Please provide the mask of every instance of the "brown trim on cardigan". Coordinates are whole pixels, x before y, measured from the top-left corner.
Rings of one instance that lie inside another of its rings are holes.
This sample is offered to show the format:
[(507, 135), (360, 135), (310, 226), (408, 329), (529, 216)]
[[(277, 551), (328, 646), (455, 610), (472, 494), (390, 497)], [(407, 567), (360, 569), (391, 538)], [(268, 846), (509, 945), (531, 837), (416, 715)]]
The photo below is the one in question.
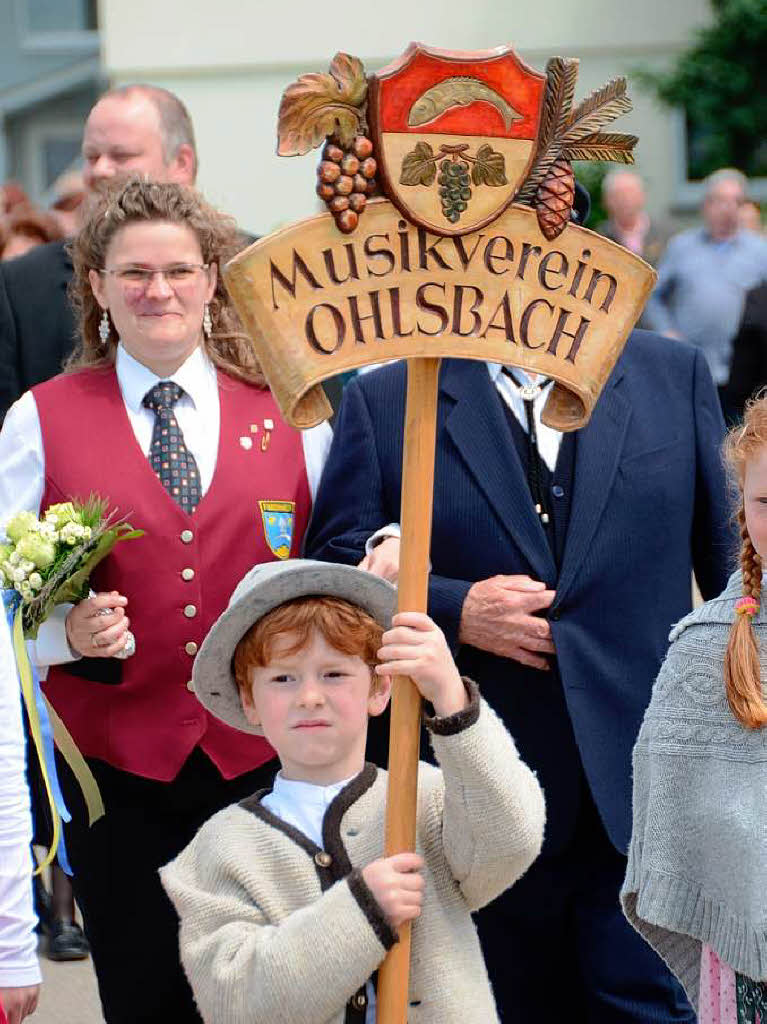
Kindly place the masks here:
[(398, 940), (398, 935), (390, 926), (372, 892), (368, 886), (360, 869), (354, 869), (347, 877), (350, 889), (380, 942), (388, 952)]
[(454, 735), (463, 731), (476, 723), (480, 712), (480, 698), (478, 686), (467, 677), (461, 677), (469, 699), (469, 704), (463, 709), (449, 716), (443, 717), (423, 715), (424, 726), (436, 735), (445, 736)]
[[(239, 805), (288, 837), (312, 858), (323, 892), (337, 882), (345, 879), (353, 895), (378, 939), (387, 951), (397, 940), (397, 935), (391, 928), (359, 870), (353, 869), (340, 834), (341, 821), (346, 811), (376, 782), (377, 768), (373, 763), (366, 763), (361, 771), (333, 799), (325, 812), (322, 829), (325, 849), (323, 850), (301, 831), (279, 817), (263, 805), (263, 798), (272, 790), (264, 789), (241, 801)], [(365, 1024), (367, 1009), (367, 985), (363, 984), (346, 1003), (345, 1024)], [(324, 866), (317, 857), (324, 854), (330, 856), (330, 863)]]

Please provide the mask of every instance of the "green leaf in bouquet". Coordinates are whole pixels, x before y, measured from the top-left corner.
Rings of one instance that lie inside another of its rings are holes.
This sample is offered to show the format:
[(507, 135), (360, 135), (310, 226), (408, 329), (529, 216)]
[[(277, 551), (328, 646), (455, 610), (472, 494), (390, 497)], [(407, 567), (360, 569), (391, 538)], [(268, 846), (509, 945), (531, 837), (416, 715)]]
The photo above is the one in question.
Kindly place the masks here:
[[(24, 606), (24, 628), (26, 638), (34, 639), (41, 624), (49, 616), (56, 605), (67, 603), (76, 603), (88, 596), (90, 575), (95, 568), (112, 550), (118, 541), (135, 539), (143, 536), (144, 531), (135, 529), (125, 522), (110, 522), (109, 516), (105, 518), (106, 503), (101, 502), (100, 518), (94, 520), (95, 525), (90, 539), (73, 547), (48, 576), (42, 589), (34, 599)], [(98, 501), (91, 498), (88, 515), (96, 515)]]

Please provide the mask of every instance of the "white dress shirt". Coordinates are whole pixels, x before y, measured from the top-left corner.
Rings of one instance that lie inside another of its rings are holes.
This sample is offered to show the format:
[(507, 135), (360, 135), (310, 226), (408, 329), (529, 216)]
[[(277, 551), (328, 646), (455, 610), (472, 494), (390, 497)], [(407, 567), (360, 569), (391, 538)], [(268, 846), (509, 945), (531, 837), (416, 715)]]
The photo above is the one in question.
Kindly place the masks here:
[[(303, 781), (285, 779), (280, 771), (275, 778), (272, 791), (263, 798), (262, 805), (278, 817), (300, 831), (322, 849), (324, 845), (322, 827), (325, 814), (332, 801), (348, 783), (349, 779), (327, 786), (323, 786)], [(375, 989), (369, 980), (366, 987), (368, 1002), (366, 1012), (366, 1024), (375, 1024), (376, 1014)]]
[[(563, 433), (542, 423), (541, 414), (554, 382), (549, 382), (533, 400), (533, 409), (536, 425), (538, 450), (542, 459), (551, 472), (554, 472)], [(523, 400), (506, 375), (501, 364), (487, 362), (486, 364), (491, 380), (525, 432), (529, 432)], [(401, 532), (399, 523), (390, 523), (373, 533), (366, 542), (365, 553), (369, 555), (376, 545), (388, 537), (399, 537)], [(540, 379), (540, 375), (527, 372), (517, 367), (512, 367), (512, 372), (517, 380), (523, 383), (535, 383)]]
[[(134, 358), (119, 343), (115, 363), (116, 375), (131, 427), (144, 454), (149, 453), (155, 418), (154, 413), (142, 405), (144, 395), (161, 379), (175, 381), (185, 392), (175, 407), (176, 417), (184, 436), (185, 443), (197, 462), (203, 495), (211, 484), (217, 459), (220, 424), (220, 405), (216, 371), (200, 347), (196, 349), (175, 373), (162, 379)], [(40, 422), (34, 395), (29, 390), (9, 409), (0, 434), (0, 527), (17, 511), (26, 510), (39, 514), (45, 483), (45, 460)], [(30, 644), (30, 657), (39, 667), (70, 662), (75, 658), (66, 640), (64, 621), (71, 605), (60, 605), (41, 627), (36, 641)], [(324, 423), (301, 433), (310, 493), (314, 499), (332, 438), (330, 424)]]
[(22, 726), (20, 691), (5, 615), (0, 623), (0, 987), (24, 987), (38, 984), (42, 980), (36, 955), (37, 939), (34, 930), (36, 918), (33, 908), (31, 878), (32, 864), (30, 846), (32, 835), (29, 788), (26, 781), (25, 742)]
[[(536, 425), (537, 441), (540, 456), (550, 471), (554, 472), (563, 433), (542, 423), (541, 415), (554, 382), (549, 382), (533, 400), (533, 412)], [(499, 393), (526, 433), (528, 432), (527, 418), (523, 400), (503, 370), (503, 365), (487, 362), (487, 366), (491, 379)], [(540, 379), (540, 375), (526, 372), (518, 367), (510, 367), (513, 376), (523, 384), (535, 383)]]

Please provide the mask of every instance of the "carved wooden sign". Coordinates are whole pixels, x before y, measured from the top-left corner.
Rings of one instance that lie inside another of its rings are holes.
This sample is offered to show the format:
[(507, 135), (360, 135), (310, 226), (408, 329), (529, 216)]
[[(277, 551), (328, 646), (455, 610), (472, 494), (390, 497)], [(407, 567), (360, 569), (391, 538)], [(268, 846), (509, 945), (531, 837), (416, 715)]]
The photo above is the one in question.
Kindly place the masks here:
[(513, 204), (488, 226), (468, 234), (442, 237), (407, 222), (391, 203), (381, 198), (370, 203), (364, 218), (353, 235), (341, 235), (327, 214), (304, 220), (255, 243), (229, 263), (226, 277), (274, 394), (287, 420), (304, 429), (326, 418), (330, 411), (319, 383), (329, 376), (376, 361), (398, 358), (456, 356), (516, 365), (556, 379), (543, 416), (546, 423), (564, 431), (582, 426), (587, 420), (652, 285), (653, 273), (640, 258), (586, 229), (570, 228), (551, 243), (542, 234), (532, 208)]
[[(228, 284), (283, 413), (294, 425), (305, 428), (331, 415), (320, 381), (345, 370), (386, 359), (459, 356), (519, 366), (555, 378), (543, 420), (563, 431), (584, 426), (655, 281), (654, 270), (624, 248), (571, 223), (574, 195), (571, 159), (633, 161), (634, 136), (602, 132), (602, 128), (630, 107), (624, 79), (615, 79), (573, 107), (578, 60), (552, 57), (544, 75), (526, 66), (508, 46), (481, 52), (445, 52), (412, 43), (403, 56), (368, 79), (358, 58), (338, 53), (326, 74), (305, 74), (285, 91), (279, 111), (278, 153), (297, 156), (323, 145), (316, 190), (332, 214), (307, 219), (260, 240), (233, 259), (225, 272)], [(371, 199), (378, 190), (391, 202)]]

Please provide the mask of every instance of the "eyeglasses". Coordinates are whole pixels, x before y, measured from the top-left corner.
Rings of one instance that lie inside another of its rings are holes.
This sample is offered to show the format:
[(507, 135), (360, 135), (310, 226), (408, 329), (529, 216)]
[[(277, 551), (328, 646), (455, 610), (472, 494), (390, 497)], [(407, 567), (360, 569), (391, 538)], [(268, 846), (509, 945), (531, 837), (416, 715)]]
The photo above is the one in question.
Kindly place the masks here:
[(174, 291), (180, 291), (195, 284), (199, 273), (207, 271), (211, 264), (204, 264), (178, 264), (162, 268), (149, 268), (130, 266), (99, 270), (98, 274), (111, 276), (125, 289), (145, 291), (158, 273)]

